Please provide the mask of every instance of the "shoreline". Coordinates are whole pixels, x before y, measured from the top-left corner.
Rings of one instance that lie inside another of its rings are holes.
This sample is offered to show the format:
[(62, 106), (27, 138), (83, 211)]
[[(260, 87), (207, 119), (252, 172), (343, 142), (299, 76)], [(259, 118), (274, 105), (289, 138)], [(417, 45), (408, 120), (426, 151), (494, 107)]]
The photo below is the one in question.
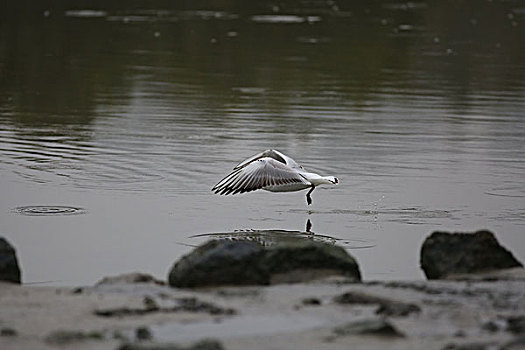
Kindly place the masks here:
[[(105, 279), (95, 286), (83, 287), (54, 287), (0, 283), (0, 347), (7, 349), (49, 349), (64, 348), (87, 349), (217, 349), (307, 349), (422, 349), (467, 349), (513, 349), (523, 349), (525, 345), (525, 269), (517, 268), (491, 273), (457, 276), (455, 280), (411, 281), (368, 281), (356, 283), (342, 277), (330, 277), (305, 283), (234, 287), (225, 286), (194, 289), (182, 289), (161, 285), (153, 279), (136, 282), (131, 275)], [(214, 341), (200, 343), (208, 338)]]

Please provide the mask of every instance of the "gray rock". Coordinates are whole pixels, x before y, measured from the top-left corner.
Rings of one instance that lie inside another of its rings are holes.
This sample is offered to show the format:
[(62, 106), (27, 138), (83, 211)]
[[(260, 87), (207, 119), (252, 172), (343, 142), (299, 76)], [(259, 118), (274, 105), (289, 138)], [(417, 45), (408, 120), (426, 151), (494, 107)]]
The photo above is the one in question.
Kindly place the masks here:
[(372, 335), (388, 337), (404, 337), (404, 334), (403, 334), (387, 321), (383, 319), (372, 319), (368, 320), (365, 320), (347, 323), (347, 324), (337, 327), (332, 331), (336, 336), (357, 335)]
[(182, 312), (205, 313), (212, 315), (232, 315), (236, 313), (235, 309), (221, 307), (212, 303), (201, 301), (193, 297), (174, 299), (175, 305), (168, 307), (159, 307), (153, 299), (146, 297), (144, 300), (144, 305), (141, 307), (131, 307), (103, 308), (95, 309), (93, 314), (103, 317), (114, 317), (137, 316), (145, 315), (151, 313), (167, 313)]
[(267, 249), (260, 263), (262, 268), (266, 268), (271, 276), (271, 283), (286, 283), (301, 282), (332, 275), (339, 275), (352, 278), (356, 282), (361, 281), (361, 277), (358, 265), (354, 259), (341, 247), (321, 242), (304, 240), (300, 241), (283, 243), (272, 246)]
[(164, 282), (156, 279), (152, 276), (144, 273), (135, 272), (133, 273), (123, 274), (121, 275), (104, 277), (104, 278), (95, 284), (98, 286), (102, 285), (123, 284), (146, 283), (151, 283), (160, 285), (164, 285)]
[(264, 247), (255, 242), (241, 241), (214, 240), (206, 243), (188, 254), (175, 263), (169, 274), (168, 280), (170, 285), (176, 287), (195, 287), (225, 285), (266, 285), (272, 283), (281, 283), (300, 282), (335, 274), (351, 277), (355, 281), (360, 281), (361, 277), (357, 263), (343, 248), (322, 242), (302, 241), (278, 244), (270, 247)]
[(507, 325), (506, 330), (512, 333), (524, 335), (525, 333), (525, 316), (512, 316), (507, 318)]
[(168, 281), (171, 286), (180, 287), (190, 287), (221, 285), (240, 285), (267, 284), (269, 280), (267, 272), (261, 269), (259, 265), (260, 259), (264, 253), (263, 247), (254, 242), (246, 241), (234, 241), (212, 240), (200, 246), (179, 260), (172, 268), (169, 274)]
[(5, 327), (0, 329), (0, 336), (5, 337), (3, 336), (8, 337), (17, 336), (18, 332), (15, 329), (11, 328)]
[(311, 297), (310, 298), (306, 298), (302, 300), (302, 304), (306, 306), (319, 306), (323, 303), (322, 302), (319, 298)]
[(521, 336), (514, 339), (504, 344), (499, 350), (525, 350), (525, 336)]
[(414, 304), (410, 303), (398, 302), (393, 301), (389, 302), (381, 303), (380, 306), (375, 310), (376, 314), (388, 316), (395, 316), (393, 317), (402, 316), (407, 316), (412, 313), (417, 313), (421, 312), (420, 307)]
[(177, 344), (169, 343), (129, 343), (123, 344), (116, 350), (225, 350), (221, 343), (215, 340), (202, 340), (190, 346), (185, 347)]
[(333, 298), (334, 302), (341, 304), (372, 305), (377, 304), (376, 314), (388, 316), (406, 316), (412, 313), (421, 311), (420, 307), (415, 304), (403, 302), (399, 301), (358, 292), (348, 292)]
[(504, 269), (523, 266), (510, 252), (500, 245), (494, 236), (490, 231), (483, 230), (472, 233), (458, 233), (434, 232), (425, 240), (421, 249), (420, 260), (421, 267), (428, 279), (437, 279), (446, 278), (450, 275), (457, 274), (475, 273), (493, 270)]
[(496, 347), (496, 343), (491, 342), (489, 343), (470, 343), (454, 344), (454, 343), (446, 345), (443, 349), (444, 350), (488, 350), (495, 349)]
[(15, 248), (4, 238), (0, 237), (0, 281), (6, 281), (21, 284), (21, 272), (18, 263)]
[(143, 326), (135, 329), (135, 339), (138, 341), (144, 341), (153, 339), (153, 335), (151, 331), (148, 327), (144, 326)]
[(92, 340), (103, 340), (105, 337), (103, 333), (98, 331), (86, 332), (82, 331), (60, 330), (52, 332), (46, 336), (45, 341), (52, 344), (61, 345), (67, 344), (75, 342), (85, 341)]

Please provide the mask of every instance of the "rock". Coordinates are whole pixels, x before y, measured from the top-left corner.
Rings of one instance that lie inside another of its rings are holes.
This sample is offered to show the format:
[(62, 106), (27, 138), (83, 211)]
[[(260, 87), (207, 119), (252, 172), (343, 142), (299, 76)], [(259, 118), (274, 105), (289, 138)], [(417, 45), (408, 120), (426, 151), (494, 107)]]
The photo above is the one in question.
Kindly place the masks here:
[(120, 346), (117, 350), (225, 350), (221, 343), (215, 340), (204, 340), (187, 347), (181, 346), (177, 344), (169, 343), (127, 343)]
[(417, 313), (421, 312), (420, 307), (414, 304), (409, 303), (397, 302), (388, 302), (379, 304), (381, 305), (375, 310), (376, 314), (388, 316), (395, 316), (393, 317), (402, 316), (407, 316), (412, 313)]
[(153, 335), (151, 331), (148, 327), (142, 326), (144, 327), (139, 327), (135, 329), (135, 336), (136, 340), (141, 341), (151, 340), (153, 337)]
[(489, 332), (492, 333), (498, 332), (500, 329), (500, 327), (496, 321), (491, 320), (482, 324), (481, 328), (484, 330)]
[(406, 316), (414, 312), (419, 312), (421, 311), (420, 307), (415, 304), (398, 301), (363, 293), (355, 292), (348, 292), (333, 298), (334, 302), (341, 304), (362, 304), (366, 305), (373, 304), (378, 304), (379, 306), (375, 313), (387, 316)]
[(496, 344), (492, 342), (488, 343), (479, 343), (475, 342), (477, 343), (471, 343), (453, 344), (449, 344), (444, 347), (443, 350), (487, 350), (496, 349)]
[(525, 350), (525, 337), (521, 336), (523, 337), (518, 337), (504, 344), (499, 350)]
[(131, 273), (114, 276), (105, 277), (95, 284), (98, 286), (102, 285), (121, 284), (145, 283), (152, 283), (160, 285), (164, 285), (164, 282), (156, 279), (152, 276), (144, 273), (135, 272)]
[(458, 233), (434, 232), (425, 240), (421, 249), (420, 261), (421, 267), (426, 275), (427, 279), (441, 279), (453, 274), (461, 274), (482, 272), (486, 271), (519, 267), (523, 266), (510, 252), (500, 245), (494, 236), (490, 231), (483, 230), (472, 233)]
[(0, 329), (0, 336), (10, 337), (13, 336), (17, 336), (18, 333), (17, 332), (15, 329), (5, 327)]
[(146, 297), (141, 307), (135, 307), (131, 306), (127, 307), (107, 308), (99, 308), (94, 310), (95, 315), (103, 317), (114, 317), (137, 316), (145, 315), (150, 313), (157, 312), (168, 313), (179, 312), (207, 313), (211, 315), (234, 315), (236, 310), (229, 308), (224, 308), (208, 302), (201, 301), (194, 297), (182, 298), (174, 299), (175, 305), (168, 307), (159, 307), (153, 299)]
[(4, 238), (0, 237), (0, 281), (6, 281), (21, 284), (21, 272), (18, 263), (15, 248)]
[(355, 335), (374, 335), (388, 337), (404, 337), (404, 335), (388, 322), (383, 319), (372, 319), (368, 320), (365, 320), (347, 323), (347, 324), (337, 327), (332, 331), (336, 336)]
[(302, 300), (302, 304), (306, 306), (320, 306), (322, 303), (320, 299), (319, 298), (311, 297), (309, 298), (305, 298)]
[(317, 242), (306, 240), (277, 244), (266, 249), (266, 253), (263, 257), (260, 263), (262, 268), (267, 269), (271, 277), (270, 283), (287, 283), (302, 282), (322, 277), (334, 275), (339, 275), (352, 278), (356, 282), (361, 281), (361, 275), (356, 261), (341, 247), (321, 242)]
[(105, 335), (101, 332), (95, 331), (91, 332), (75, 331), (63, 330), (59, 330), (51, 333), (45, 338), (46, 342), (58, 345), (62, 345), (80, 341), (93, 340), (103, 340)]
[(266, 285), (272, 283), (282, 283), (301, 282), (332, 275), (340, 275), (348, 277), (355, 281), (360, 281), (361, 277), (357, 263), (343, 248), (322, 242), (304, 241), (296, 241), (288, 243), (281, 243), (268, 247), (249, 241), (237, 241), (215, 240), (206, 243), (188, 254), (175, 263), (169, 274), (169, 285), (176, 287), (196, 287), (226, 285)]
[(512, 316), (507, 318), (507, 325), (506, 330), (512, 333), (517, 334), (525, 334), (525, 316)]
[(259, 267), (259, 261), (264, 252), (263, 247), (255, 242), (245, 241), (234, 241), (212, 240), (200, 246), (179, 260), (172, 268), (169, 274), (168, 281), (171, 286), (180, 287), (194, 287), (220, 285), (240, 285), (267, 284), (269, 281), (268, 273)]

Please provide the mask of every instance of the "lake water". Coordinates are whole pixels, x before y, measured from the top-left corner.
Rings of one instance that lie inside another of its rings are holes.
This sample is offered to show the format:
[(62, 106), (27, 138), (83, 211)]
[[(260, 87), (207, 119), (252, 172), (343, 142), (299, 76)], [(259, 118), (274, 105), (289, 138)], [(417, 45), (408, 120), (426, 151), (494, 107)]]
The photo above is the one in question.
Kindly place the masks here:
[[(265, 241), (301, 237), (308, 219), (317, 238), (343, 246), (358, 260), (365, 280), (424, 279), (419, 266), (419, 250), (424, 239), (434, 230), (469, 231), (487, 228), (523, 262), (525, 254), (525, 1), (439, 3), (385, 1), (344, 3), (327, 0), (241, 3), (201, 1), (179, 6), (160, 0), (124, 9), (118, 2), (55, 1), (53, 7), (26, 7), (8, 0), (0, 25), (0, 231), (17, 249), (25, 283), (64, 285), (90, 284), (108, 275), (139, 271), (164, 279), (174, 261), (211, 236), (248, 236)], [(238, 196), (216, 196), (209, 190), (240, 161), (267, 148), (275, 148), (291, 156), (309, 170), (340, 178), (339, 186), (315, 189), (312, 206), (306, 206), (305, 191), (283, 194), (260, 191)]]

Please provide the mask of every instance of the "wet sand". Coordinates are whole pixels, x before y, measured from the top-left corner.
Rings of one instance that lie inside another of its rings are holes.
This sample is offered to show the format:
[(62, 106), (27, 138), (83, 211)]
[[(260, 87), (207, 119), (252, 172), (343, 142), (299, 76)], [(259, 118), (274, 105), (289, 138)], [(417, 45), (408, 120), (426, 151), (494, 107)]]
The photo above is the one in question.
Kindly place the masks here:
[[(523, 269), (515, 269), (491, 275), (477, 275), (450, 281), (399, 281), (350, 283), (343, 278), (335, 277), (299, 284), (285, 284), (263, 287), (222, 287), (193, 290), (179, 289), (153, 283), (139, 283), (109, 282), (90, 287), (64, 288), (29, 286), (0, 283), (0, 349), (49, 349), (64, 348), (87, 349), (117, 349), (124, 344), (130, 344), (136, 348), (173, 344), (173, 349), (190, 347), (205, 339), (215, 339), (225, 349), (398, 349), (455, 349), (464, 344), (479, 344), (479, 348), (522, 349), (525, 326), (525, 274)], [(348, 292), (369, 298), (383, 300), (388, 304), (417, 306), (408, 313), (381, 312), (379, 303), (340, 304), (334, 298)], [(385, 325), (391, 326), (391, 330), (385, 330)]]

